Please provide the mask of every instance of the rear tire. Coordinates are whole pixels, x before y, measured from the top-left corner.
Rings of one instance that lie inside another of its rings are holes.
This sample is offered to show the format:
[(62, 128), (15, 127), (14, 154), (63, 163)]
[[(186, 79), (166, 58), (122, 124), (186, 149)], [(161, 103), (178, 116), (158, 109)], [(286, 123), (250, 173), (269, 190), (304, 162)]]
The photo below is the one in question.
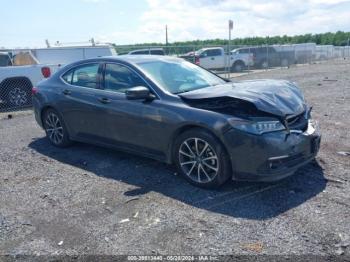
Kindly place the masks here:
[(69, 139), (69, 135), (67, 129), (63, 120), (59, 113), (55, 110), (50, 108), (44, 112), (43, 119), (42, 119), (44, 130), (45, 128), (46, 135), (50, 142), (52, 144), (57, 147), (59, 147), (63, 148), (71, 145), (72, 141)]
[(207, 131), (202, 129), (197, 128), (186, 131), (178, 136), (175, 141), (173, 155), (173, 159), (179, 173), (190, 183), (199, 187), (211, 189), (219, 187), (231, 177), (231, 167), (229, 158), (223, 145), (217, 138)]

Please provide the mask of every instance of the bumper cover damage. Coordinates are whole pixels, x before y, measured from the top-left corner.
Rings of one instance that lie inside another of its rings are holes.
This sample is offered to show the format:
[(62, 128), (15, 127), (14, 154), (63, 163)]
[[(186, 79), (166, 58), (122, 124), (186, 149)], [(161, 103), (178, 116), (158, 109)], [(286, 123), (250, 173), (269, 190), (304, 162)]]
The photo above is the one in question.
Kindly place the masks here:
[(319, 132), (317, 123), (311, 121), (311, 109), (307, 105), (300, 89), (294, 84), (288, 81), (280, 80), (261, 80), (257, 81), (246, 81), (201, 89), (181, 94), (181, 98), (191, 106), (224, 114), (253, 122), (255, 118), (271, 118), (279, 121), (286, 129), (282, 131), (268, 132), (258, 135), (235, 129), (234, 122), (231, 129), (224, 134), (224, 143), (227, 147), (231, 160), (233, 172), (233, 179), (238, 180), (267, 181), (274, 181), (291, 175), (300, 167), (306, 164), (314, 159), (319, 149), (321, 136)]
[(228, 145), (228, 150), (231, 157), (231, 161), (233, 168), (233, 179), (237, 180), (254, 181), (275, 181), (293, 174), (299, 168), (307, 164), (315, 158), (320, 148), (321, 135), (317, 123), (309, 120), (307, 129), (303, 132), (295, 132), (292, 129), (290, 133), (286, 131), (268, 133), (258, 136), (243, 134), (233, 129), (229, 131), (225, 134), (225, 139)]

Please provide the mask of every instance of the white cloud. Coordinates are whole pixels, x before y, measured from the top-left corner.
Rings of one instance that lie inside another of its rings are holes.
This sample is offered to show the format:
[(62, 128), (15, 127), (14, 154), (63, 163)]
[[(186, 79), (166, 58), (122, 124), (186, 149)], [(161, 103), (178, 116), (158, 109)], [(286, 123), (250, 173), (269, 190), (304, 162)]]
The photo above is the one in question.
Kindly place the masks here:
[[(201, 39), (227, 38), (227, 19), (233, 19), (235, 24), (233, 33), (234, 37), (278, 35), (291, 35), (309, 33), (316, 33), (328, 31), (346, 30), (350, 29), (350, 1), (342, 0), (288, 0), (284, 1), (274, 0), (263, 1), (259, 0), (194, 0), (190, 1), (180, 0), (148, 0), (148, 9), (142, 14), (138, 28), (132, 32), (128, 30), (115, 32), (107, 37), (100, 37), (101, 40), (119, 43), (165, 42), (165, 24), (169, 25), (169, 42), (186, 40)], [(85, 0), (89, 1), (100, 1), (98, 0)]]

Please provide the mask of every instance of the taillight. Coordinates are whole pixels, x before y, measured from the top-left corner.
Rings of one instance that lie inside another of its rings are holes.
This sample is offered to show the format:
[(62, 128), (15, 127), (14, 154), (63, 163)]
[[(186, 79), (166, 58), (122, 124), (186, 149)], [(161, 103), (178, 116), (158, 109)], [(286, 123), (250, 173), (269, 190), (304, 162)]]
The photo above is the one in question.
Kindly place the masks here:
[(200, 60), (199, 57), (196, 56), (195, 59), (195, 64), (198, 65), (200, 64)]
[(44, 77), (45, 78), (49, 78), (51, 75), (51, 71), (49, 67), (42, 67), (41, 70), (42, 74)]
[(38, 93), (38, 89), (36, 87), (32, 87), (32, 95), (34, 95)]

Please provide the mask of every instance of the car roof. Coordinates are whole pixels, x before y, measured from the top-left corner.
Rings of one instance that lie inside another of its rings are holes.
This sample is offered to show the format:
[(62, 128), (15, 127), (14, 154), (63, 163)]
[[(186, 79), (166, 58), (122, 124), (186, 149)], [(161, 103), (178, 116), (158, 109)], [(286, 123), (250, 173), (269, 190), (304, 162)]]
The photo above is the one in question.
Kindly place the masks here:
[(143, 51), (164, 51), (163, 48), (146, 48), (144, 49), (139, 49), (130, 51), (129, 53)]
[(78, 64), (88, 62), (108, 61), (123, 62), (127, 62), (135, 64), (146, 62), (167, 61), (183, 61), (183, 59), (175, 57), (170, 56), (156, 55), (121, 55), (119, 56), (105, 56), (101, 57), (82, 60), (81, 60), (75, 63)]
[(203, 48), (200, 50), (207, 50), (218, 49), (222, 49), (222, 47), (206, 47), (208, 48)]

